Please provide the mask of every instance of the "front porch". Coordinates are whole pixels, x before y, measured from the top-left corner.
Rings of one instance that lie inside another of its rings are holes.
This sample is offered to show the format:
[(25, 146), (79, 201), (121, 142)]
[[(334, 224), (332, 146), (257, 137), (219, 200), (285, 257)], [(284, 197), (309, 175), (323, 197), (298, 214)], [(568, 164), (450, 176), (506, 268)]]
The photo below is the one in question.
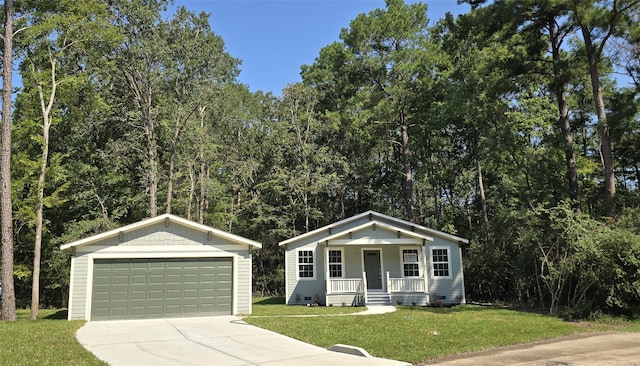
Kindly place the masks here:
[(367, 273), (363, 272), (361, 278), (331, 278), (327, 275), (326, 302), (327, 306), (353, 306), (376, 305), (416, 305), (425, 306), (429, 304), (429, 295), (427, 291), (427, 285), (426, 278), (422, 277), (408, 278), (402, 278), (392, 277), (389, 270), (384, 275), (381, 282), (381, 288), (375, 288), (380, 286), (370, 286), (367, 280)]

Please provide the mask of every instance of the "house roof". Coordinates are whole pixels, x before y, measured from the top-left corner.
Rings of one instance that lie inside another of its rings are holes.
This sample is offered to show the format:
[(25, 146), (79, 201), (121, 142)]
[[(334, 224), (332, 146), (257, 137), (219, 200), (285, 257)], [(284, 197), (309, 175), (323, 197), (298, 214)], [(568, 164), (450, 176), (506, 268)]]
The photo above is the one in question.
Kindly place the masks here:
[(402, 233), (408, 236), (429, 241), (433, 241), (432, 237), (425, 235), (412, 231), (403, 229), (396, 226), (389, 225), (377, 220), (372, 220), (353, 228), (335, 233), (326, 237), (322, 237), (322, 241), (325, 241), (335, 239), (342, 237), (350, 232), (354, 232), (371, 227), (377, 227), (385, 229), (392, 231), (397, 231)]
[[(429, 236), (434, 236), (460, 243), (469, 244), (468, 240), (463, 238), (403, 220), (386, 215), (371, 210), (317, 229), (280, 242), (279, 245), (282, 246), (316, 235), (323, 232), (327, 232), (331, 229), (340, 227), (351, 222), (359, 220), (365, 217), (369, 216), (371, 223), (376, 222), (380, 225), (379, 219), (386, 221), (391, 222), (399, 226), (403, 226), (426, 232)], [(418, 233), (411, 230), (404, 230), (398, 227), (386, 224), (382, 224), (394, 230), (399, 230), (410, 235), (432, 241), (433, 238)], [(361, 229), (359, 225), (357, 228), (352, 228), (334, 233), (327, 237), (323, 237), (321, 240), (326, 240), (340, 236), (349, 231), (353, 231)], [(364, 225), (370, 225), (368, 223)]]
[(212, 234), (212, 235), (223, 238), (235, 243), (249, 245), (258, 248), (262, 247), (261, 243), (221, 230), (205, 225), (201, 224), (170, 214), (164, 214), (162, 215), (147, 219), (86, 238), (62, 245), (60, 250), (69, 250), (74, 247), (92, 244), (112, 237), (118, 236), (122, 233), (132, 232), (142, 228), (162, 222), (168, 223), (175, 223), (194, 230)]

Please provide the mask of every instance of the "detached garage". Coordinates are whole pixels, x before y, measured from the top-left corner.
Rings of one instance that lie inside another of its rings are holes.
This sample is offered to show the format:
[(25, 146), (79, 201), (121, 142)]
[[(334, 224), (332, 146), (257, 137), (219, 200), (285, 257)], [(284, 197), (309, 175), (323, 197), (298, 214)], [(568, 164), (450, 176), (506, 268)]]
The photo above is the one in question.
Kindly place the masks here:
[(260, 243), (172, 215), (166, 214), (63, 245), (61, 249), (72, 253), (68, 319), (73, 320), (109, 320), (245, 314), (251, 313), (251, 251), (261, 247)]

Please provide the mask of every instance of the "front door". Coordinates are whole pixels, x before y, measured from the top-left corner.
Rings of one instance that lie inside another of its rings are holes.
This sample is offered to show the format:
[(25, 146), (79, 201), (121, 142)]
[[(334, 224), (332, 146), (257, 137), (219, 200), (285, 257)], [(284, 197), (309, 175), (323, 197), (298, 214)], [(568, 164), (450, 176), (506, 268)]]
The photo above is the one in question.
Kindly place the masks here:
[(382, 289), (381, 267), (380, 254), (380, 250), (366, 250), (363, 252), (364, 258), (364, 270), (366, 273), (367, 285), (367, 289)]

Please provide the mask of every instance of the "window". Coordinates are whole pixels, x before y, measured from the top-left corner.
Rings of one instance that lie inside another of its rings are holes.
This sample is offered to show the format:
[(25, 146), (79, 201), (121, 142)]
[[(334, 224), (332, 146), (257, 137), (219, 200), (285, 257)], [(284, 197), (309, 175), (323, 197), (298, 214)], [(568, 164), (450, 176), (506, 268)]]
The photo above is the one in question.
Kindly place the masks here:
[(402, 249), (403, 274), (403, 277), (420, 277), (419, 266), (419, 260), (418, 249)]
[(343, 278), (343, 252), (340, 248), (339, 250), (329, 250), (328, 252), (329, 274), (331, 278)]
[(298, 277), (301, 279), (314, 279), (314, 252), (311, 250), (298, 250)]
[(450, 273), (449, 248), (432, 248), (432, 254), (433, 276), (436, 277), (450, 277)]

